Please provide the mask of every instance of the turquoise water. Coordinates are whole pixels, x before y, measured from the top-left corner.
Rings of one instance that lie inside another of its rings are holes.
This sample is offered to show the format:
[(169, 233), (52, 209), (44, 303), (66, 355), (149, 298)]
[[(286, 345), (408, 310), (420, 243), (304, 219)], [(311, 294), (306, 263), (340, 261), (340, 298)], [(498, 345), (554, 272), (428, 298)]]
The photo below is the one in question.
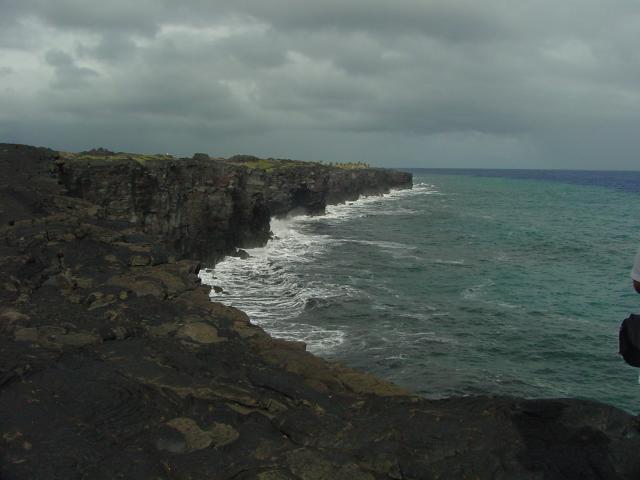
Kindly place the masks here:
[(555, 178), (512, 178), (508, 175), (483, 176), (421, 172), (414, 175), (415, 189), (330, 207), (326, 216), (297, 218), (272, 222), (277, 238), (264, 248), (250, 250), (251, 260), (228, 259), (202, 275), (205, 281), (226, 289), (214, 298), (247, 311), (252, 319), (274, 335), (307, 341), (309, 351), (382, 376), (430, 398), (475, 394), (504, 394), (531, 397), (580, 397), (609, 403), (635, 413), (640, 410), (640, 389), (636, 370), (625, 365), (617, 353), (618, 324), (631, 312), (640, 310), (640, 296), (632, 291), (628, 272), (640, 242), (638, 219), (639, 194), (631, 190)]

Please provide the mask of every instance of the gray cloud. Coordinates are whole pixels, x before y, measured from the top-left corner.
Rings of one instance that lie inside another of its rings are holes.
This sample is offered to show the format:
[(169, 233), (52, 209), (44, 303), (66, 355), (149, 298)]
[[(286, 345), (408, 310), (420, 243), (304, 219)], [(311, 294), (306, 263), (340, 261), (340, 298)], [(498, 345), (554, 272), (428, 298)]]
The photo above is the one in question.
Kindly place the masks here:
[(153, 0), (138, 0), (134, 2), (126, 0), (112, 0), (108, 2), (73, 0), (58, 0), (54, 2), (47, 0), (21, 0), (22, 5), (18, 11), (23, 15), (36, 17), (56, 28), (63, 30), (83, 30), (89, 32), (103, 32), (108, 31), (135, 32), (147, 35), (153, 35), (163, 20), (163, 10), (159, 8)]
[(622, 0), (513, 1), (437, 0), (367, 0), (304, 2), (289, 0), (249, 0), (242, 2), (198, 0), (153, 0), (100, 2), (87, 0), (0, 0), (0, 132), (1, 140), (43, 144), (65, 149), (80, 149), (98, 145), (141, 151), (188, 153), (202, 151), (225, 155), (239, 152), (327, 160), (360, 160), (389, 165), (602, 168), (636, 168), (635, 153), (640, 146), (635, 127), (640, 120), (640, 53), (634, 46), (640, 26), (640, 7)]
[(134, 40), (128, 35), (121, 32), (106, 32), (99, 36), (98, 42), (93, 45), (78, 45), (77, 50), (80, 57), (91, 59), (92, 58), (99, 61), (112, 63), (120, 60), (129, 59), (136, 54), (138, 48)]
[(81, 67), (76, 64), (74, 60), (68, 53), (58, 50), (48, 50), (45, 55), (45, 59), (46, 63), (54, 68), (55, 74), (55, 78), (51, 85), (55, 88), (69, 89), (85, 85), (91, 77), (99, 76), (97, 72), (89, 68)]

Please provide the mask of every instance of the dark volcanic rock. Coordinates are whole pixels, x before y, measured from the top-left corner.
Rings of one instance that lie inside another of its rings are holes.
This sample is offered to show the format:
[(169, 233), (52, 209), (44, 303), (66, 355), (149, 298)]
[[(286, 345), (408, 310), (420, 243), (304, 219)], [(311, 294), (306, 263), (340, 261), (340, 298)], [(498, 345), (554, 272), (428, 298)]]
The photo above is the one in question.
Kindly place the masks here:
[(235, 257), (236, 257), (244, 260), (250, 258), (250, 257), (249, 253), (242, 249), (239, 249), (229, 255)]
[(98, 205), (100, 218), (129, 221), (142, 231), (157, 238), (156, 242), (166, 244), (180, 255), (205, 260), (216, 260), (240, 247), (263, 246), (269, 238), (269, 221), (271, 216), (284, 215), (297, 209), (309, 213), (323, 213), (327, 204), (357, 198), (362, 194), (381, 194), (394, 188), (411, 186), (411, 174), (380, 169), (344, 170), (312, 163), (263, 160), (247, 156), (236, 156), (228, 160), (212, 159), (207, 154), (195, 154), (192, 159), (175, 159), (168, 157), (139, 157), (120, 154), (113, 156), (79, 154), (66, 156), (57, 161), (59, 177), (71, 196), (82, 198)]
[(64, 156), (50, 150), (14, 145), (0, 145), (0, 477), (6, 479), (341, 479), (495, 478), (500, 479), (634, 479), (640, 477), (638, 420), (614, 407), (580, 400), (529, 400), (493, 397), (461, 398), (433, 401), (412, 396), (395, 385), (307, 354), (303, 344), (272, 339), (238, 310), (212, 302), (197, 276), (199, 255), (219, 256), (246, 242), (266, 242), (269, 216), (298, 207), (320, 212), (327, 203), (410, 184), (410, 176), (381, 170), (350, 172), (292, 162), (271, 170), (254, 157), (233, 161), (104, 155)]

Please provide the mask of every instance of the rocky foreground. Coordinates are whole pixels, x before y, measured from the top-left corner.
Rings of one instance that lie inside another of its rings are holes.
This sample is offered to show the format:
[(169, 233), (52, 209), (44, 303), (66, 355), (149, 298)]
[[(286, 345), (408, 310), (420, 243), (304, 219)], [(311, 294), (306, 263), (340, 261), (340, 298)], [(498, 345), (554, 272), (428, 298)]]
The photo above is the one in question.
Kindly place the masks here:
[(327, 204), (412, 184), (409, 174), (374, 169), (348, 168), (241, 157), (223, 160), (197, 154), (193, 159), (116, 154), (100, 150), (75, 155), (19, 145), (0, 144), (0, 477), (4, 479), (215, 479), (308, 480), (439, 479), (640, 479), (640, 436), (638, 419), (607, 405), (577, 400), (530, 400), (500, 397), (453, 398), (436, 402), (417, 397), (388, 382), (309, 355), (302, 344), (274, 340), (250, 322), (244, 312), (212, 302), (197, 276), (200, 261), (214, 261), (242, 246), (259, 245), (269, 238), (269, 217), (298, 209), (320, 214)]

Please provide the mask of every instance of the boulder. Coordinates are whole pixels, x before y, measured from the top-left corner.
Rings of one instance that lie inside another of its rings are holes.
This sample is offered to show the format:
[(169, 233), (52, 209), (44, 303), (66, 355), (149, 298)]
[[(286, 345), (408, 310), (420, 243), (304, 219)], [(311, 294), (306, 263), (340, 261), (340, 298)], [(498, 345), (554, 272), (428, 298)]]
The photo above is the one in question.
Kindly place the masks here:
[(13, 308), (5, 308), (0, 311), (0, 324), (5, 323), (11, 324), (23, 321), (27, 321), (30, 317), (28, 315), (24, 314)]
[(242, 259), (246, 259), (250, 258), (250, 257), (249, 253), (242, 249), (237, 249), (229, 255), (229, 256)]
[[(201, 429), (194, 419), (182, 417), (180, 418), (175, 418), (167, 422), (168, 426), (180, 432), (184, 437), (187, 451), (195, 451), (204, 449), (209, 447), (218, 448), (232, 443), (239, 438), (239, 432), (231, 426), (226, 424), (214, 422), (208, 429)], [(179, 448), (174, 447), (174, 450), (179, 450)], [(165, 447), (164, 449), (170, 450)]]
[(218, 336), (218, 330), (213, 326), (203, 322), (196, 322), (185, 325), (178, 330), (177, 335), (180, 338), (193, 341), (198, 343), (207, 344), (217, 343), (226, 341), (228, 339)]

